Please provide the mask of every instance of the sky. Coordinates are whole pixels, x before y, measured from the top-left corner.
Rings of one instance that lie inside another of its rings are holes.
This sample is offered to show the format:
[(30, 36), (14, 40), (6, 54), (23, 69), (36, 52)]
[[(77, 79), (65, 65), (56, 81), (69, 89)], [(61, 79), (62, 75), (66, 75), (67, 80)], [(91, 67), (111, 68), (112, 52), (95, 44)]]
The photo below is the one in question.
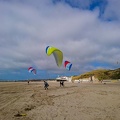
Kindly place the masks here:
[[(120, 0), (33, 0), (0, 0), (0, 80), (13, 80), (36, 79), (49, 79), (56, 78), (58, 75), (63, 76), (68, 76), (79, 75), (86, 72), (97, 69), (115, 69), (120, 67), (120, 6)], [(61, 67), (57, 66), (53, 55), (47, 57), (45, 50), (47, 46), (53, 46), (59, 49), (63, 52), (63, 63)], [(72, 67), (70, 71), (66, 70), (64, 67), (64, 61), (67, 60), (72, 63)], [(32, 66), (38, 71), (36, 75), (28, 72), (28, 68)]]

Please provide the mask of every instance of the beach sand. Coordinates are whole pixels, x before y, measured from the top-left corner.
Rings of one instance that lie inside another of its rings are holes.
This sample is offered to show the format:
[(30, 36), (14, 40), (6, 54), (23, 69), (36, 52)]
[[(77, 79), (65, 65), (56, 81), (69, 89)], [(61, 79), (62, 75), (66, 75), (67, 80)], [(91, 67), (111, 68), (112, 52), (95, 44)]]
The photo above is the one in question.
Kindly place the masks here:
[(44, 90), (43, 84), (45, 83), (41, 82), (30, 82), (29, 86), (26, 82), (0, 82), (0, 120), (120, 120), (120, 83), (118, 82), (104, 84), (98, 83), (71, 83), (65, 82), (65, 87), (59, 87), (59, 82), (48, 82), (50, 86), (48, 90)]

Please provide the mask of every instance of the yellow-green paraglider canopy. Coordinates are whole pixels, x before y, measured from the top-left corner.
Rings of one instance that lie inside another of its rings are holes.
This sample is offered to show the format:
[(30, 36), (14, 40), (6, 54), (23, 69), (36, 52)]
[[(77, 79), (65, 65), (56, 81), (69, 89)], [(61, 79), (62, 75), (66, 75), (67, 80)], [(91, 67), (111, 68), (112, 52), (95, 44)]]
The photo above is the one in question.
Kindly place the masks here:
[(62, 64), (63, 60), (63, 55), (62, 51), (57, 48), (50, 46), (49, 45), (46, 49), (46, 53), (49, 57), (52, 53), (54, 57), (57, 65), (59, 68)]

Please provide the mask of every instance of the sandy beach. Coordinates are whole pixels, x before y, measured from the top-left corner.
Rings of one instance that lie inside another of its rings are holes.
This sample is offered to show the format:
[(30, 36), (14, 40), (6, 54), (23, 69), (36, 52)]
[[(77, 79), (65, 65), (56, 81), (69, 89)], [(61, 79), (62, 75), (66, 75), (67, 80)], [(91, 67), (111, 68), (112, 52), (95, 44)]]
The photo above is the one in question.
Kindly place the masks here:
[(105, 84), (97, 83), (71, 83), (65, 82), (65, 87), (59, 87), (59, 82), (48, 82), (50, 86), (48, 90), (44, 90), (43, 83), (44, 82), (31, 82), (28, 86), (27, 82), (0, 82), (0, 120), (119, 120), (120, 118), (120, 83), (118, 82), (109, 83)]

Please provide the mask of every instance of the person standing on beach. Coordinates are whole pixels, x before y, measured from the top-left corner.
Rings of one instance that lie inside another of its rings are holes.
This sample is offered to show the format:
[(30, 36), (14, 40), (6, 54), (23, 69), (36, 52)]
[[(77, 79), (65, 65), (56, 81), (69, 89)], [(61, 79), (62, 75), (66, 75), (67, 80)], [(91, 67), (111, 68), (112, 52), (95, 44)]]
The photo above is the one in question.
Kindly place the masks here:
[(49, 84), (45, 81), (44, 82), (44, 86), (45, 90), (48, 89)]
[(28, 86), (29, 84), (29, 79), (28, 81)]
[(64, 88), (64, 81), (60, 81), (60, 87), (63, 86)]
[(78, 86), (80, 86), (80, 79), (78, 82)]

